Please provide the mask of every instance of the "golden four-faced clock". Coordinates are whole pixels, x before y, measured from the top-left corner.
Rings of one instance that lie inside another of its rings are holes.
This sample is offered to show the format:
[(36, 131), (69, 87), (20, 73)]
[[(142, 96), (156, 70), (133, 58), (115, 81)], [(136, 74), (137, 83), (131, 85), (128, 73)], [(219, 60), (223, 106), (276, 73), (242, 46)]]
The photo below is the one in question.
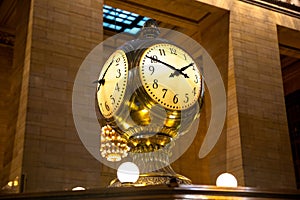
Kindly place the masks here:
[(113, 116), (120, 107), (124, 97), (126, 89), (128, 76), (128, 61), (125, 52), (122, 50), (117, 50), (110, 56), (103, 66), (99, 76), (97, 87), (97, 96), (98, 104), (100, 111), (105, 118), (109, 118)]
[(197, 102), (203, 87), (203, 83), (202, 76), (196, 65), (196, 63), (186, 51), (172, 44), (166, 43), (158, 43), (160, 44), (155, 44), (147, 48), (142, 55), (139, 62), (139, 72), (142, 85), (149, 96), (156, 102), (165, 108), (178, 111), (190, 108), (193, 105)]

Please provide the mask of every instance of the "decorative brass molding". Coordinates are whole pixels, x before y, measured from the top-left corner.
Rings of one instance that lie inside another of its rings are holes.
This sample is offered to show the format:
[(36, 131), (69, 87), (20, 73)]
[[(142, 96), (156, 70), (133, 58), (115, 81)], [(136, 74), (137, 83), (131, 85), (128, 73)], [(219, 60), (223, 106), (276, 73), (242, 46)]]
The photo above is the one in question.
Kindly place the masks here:
[(271, 10), (288, 15), (292, 16), (293, 17), (300, 18), (300, 7), (291, 3), (288, 3), (288, 1), (284, 2), (285, 1), (273, 0), (239, 0), (245, 2), (258, 6)]
[(11, 34), (6, 32), (0, 31), (0, 44), (1, 44), (9, 46), (14, 46), (15, 40), (15, 36)]

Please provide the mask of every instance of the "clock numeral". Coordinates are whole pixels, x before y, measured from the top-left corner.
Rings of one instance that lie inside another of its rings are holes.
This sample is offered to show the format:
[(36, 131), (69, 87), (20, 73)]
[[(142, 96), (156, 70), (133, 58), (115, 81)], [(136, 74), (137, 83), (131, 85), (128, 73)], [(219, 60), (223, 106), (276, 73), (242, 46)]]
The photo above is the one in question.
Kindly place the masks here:
[(187, 54), (183, 54), (185, 60), (187, 60), (186, 55)]
[(159, 49), (160, 54), (161, 56), (165, 56), (166, 54), (165, 55), (165, 50), (163, 49)]
[(119, 92), (120, 90), (120, 86), (119, 88), (118, 82), (115, 87), (115, 90)]
[(198, 77), (199, 76), (195, 75), (196, 80), (193, 81), (196, 83), (198, 83), (199, 82)]
[(105, 101), (105, 107), (107, 111), (110, 111), (110, 108), (108, 104), (107, 105), (107, 101)]
[(176, 104), (177, 104), (179, 99), (178, 100), (178, 96), (177, 98), (178, 94), (175, 94), (173, 98), (173, 103)]
[(120, 58), (119, 56), (116, 60), (116, 65), (117, 67), (120, 63), (119, 64), (120, 60)]
[[(158, 59), (156, 55), (153, 55), (152, 58), (153, 58), (152, 60), (151, 58), (151, 63), (157, 63), (157, 61), (156, 61)], [(155, 60), (153, 60), (153, 59), (157, 59)]]
[(195, 97), (196, 94), (196, 87), (194, 87), (192, 92)]
[(162, 99), (163, 98), (165, 98), (167, 91), (168, 90), (164, 88), (164, 89), (161, 90), (164, 92)]
[(153, 86), (153, 89), (157, 89), (158, 87), (158, 80), (156, 79), (155, 78), (152, 86)]
[[(104, 106), (107, 111), (110, 111), (110, 108), (106, 101), (105, 100)], [(103, 108), (103, 104), (101, 102), (100, 104), (101, 110), (105, 110)]]
[(151, 75), (153, 74), (155, 70), (154, 66), (149, 66), (149, 71), (151, 72), (150, 76)]
[(187, 103), (189, 100), (188, 93), (185, 93), (185, 98), (184, 103)]
[(114, 104), (115, 104), (115, 99), (112, 94), (111, 96), (110, 94), (111, 103)]
[(120, 78), (121, 76), (121, 70), (119, 69), (117, 69), (117, 73), (116, 78)]
[(174, 48), (170, 48), (170, 53), (176, 55), (177, 55), (176, 49)]

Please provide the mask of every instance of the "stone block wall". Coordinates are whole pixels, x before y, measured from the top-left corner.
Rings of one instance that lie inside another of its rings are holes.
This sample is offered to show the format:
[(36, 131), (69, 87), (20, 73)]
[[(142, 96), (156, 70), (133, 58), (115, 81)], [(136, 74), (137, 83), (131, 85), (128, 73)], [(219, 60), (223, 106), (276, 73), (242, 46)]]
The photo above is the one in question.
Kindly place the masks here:
[[(212, 0), (206, 3), (212, 4), (230, 11), (229, 35), (230, 33), (229, 50), (229, 72), (233, 78), (228, 80), (228, 86), (232, 81), (235, 92), (227, 94), (229, 99), (235, 98), (235, 103), (231, 104), (232, 108), (237, 115), (235, 122), (236, 129), (233, 137), (229, 137), (230, 132), (227, 132), (227, 152), (232, 152), (227, 157), (228, 170), (231, 170), (238, 174), (238, 177), (244, 179), (243, 185), (253, 187), (288, 188), (295, 188), (295, 178), (288, 131), (285, 107), (279, 52), (277, 25), (288, 27), (298, 31), (300, 30), (300, 23), (299, 19), (281, 13), (240, 1), (224, 1), (218, 3)], [(234, 163), (234, 156), (240, 154), (238, 158)], [(231, 114), (227, 120), (233, 120)], [(231, 145), (240, 140), (238, 145)]]
[(231, 36), (234, 58), (233, 58), (235, 74), (240, 128), (245, 185), (255, 187), (295, 187), (295, 183), (293, 166), (286, 115), (279, 53), (277, 35), (276, 23), (274, 20), (280, 14), (260, 7), (254, 9), (252, 5), (241, 2), (236, 2), (232, 8), (231, 17)]
[[(12, 83), (10, 90), (17, 89), (10, 94), (15, 95), (15, 110), (10, 116), (14, 117), (11, 127), (15, 130), (12, 139), (13, 149), (10, 149), (11, 157), (3, 181), (11, 180), (18, 176), (25, 175), (24, 191), (68, 190), (76, 186), (95, 187), (107, 185), (107, 180), (101, 181), (100, 175), (101, 165), (87, 151), (81, 143), (74, 125), (72, 113), (72, 94), (73, 84), (77, 71), (85, 57), (102, 39), (102, 5), (101, 1), (92, 0), (84, 1), (80, 0), (69, 2), (59, 0), (39, 1), (18, 1), (17, 14), (19, 20), (16, 32), (15, 56), (13, 60)], [(8, 108), (5, 112), (9, 112)]]
[(79, 139), (74, 125), (72, 113), (72, 90), (77, 71), (85, 57), (102, 39), (102, 28), (101, 23), (102, 9), (102, 5), (99, 1), (91, 0), (86, 1), (78, 0), (74, 1), (52, 0), (46, 1), (33, 1), (32, 8), (32, 17), (30, 23), (32, 23), (30, 67), (29, 71), (28, 98), (24, 151), (24, 156), (22, 173), (24, 173), (26, 178), (26, 191), (37, 191), (70, 189), (76, 186), (91, 187), (99, 187), (101, 184), (100, 171), (101, 165), (87, 151)]

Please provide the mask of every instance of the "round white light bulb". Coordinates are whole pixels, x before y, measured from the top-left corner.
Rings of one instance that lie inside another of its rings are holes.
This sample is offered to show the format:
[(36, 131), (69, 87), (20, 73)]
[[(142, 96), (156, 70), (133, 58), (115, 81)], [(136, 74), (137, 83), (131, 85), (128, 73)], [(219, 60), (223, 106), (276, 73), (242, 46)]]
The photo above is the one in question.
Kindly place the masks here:
[(119, 167), (117, 171), (117, 176), (120, 182), (122, 183), (126, 182), (129, 183), (133, 183), (137, 181), (139, 177), (139, 169), (136, 164), (135, 164), (131, 162), (123, 162)]
[(219, 175), (216, 181), (216, 186), (221, 187), (236, 187), (238, 186), (237, 181), (237, 180), (232, 174), (228, 173), (224, 173), (220, 175)]

